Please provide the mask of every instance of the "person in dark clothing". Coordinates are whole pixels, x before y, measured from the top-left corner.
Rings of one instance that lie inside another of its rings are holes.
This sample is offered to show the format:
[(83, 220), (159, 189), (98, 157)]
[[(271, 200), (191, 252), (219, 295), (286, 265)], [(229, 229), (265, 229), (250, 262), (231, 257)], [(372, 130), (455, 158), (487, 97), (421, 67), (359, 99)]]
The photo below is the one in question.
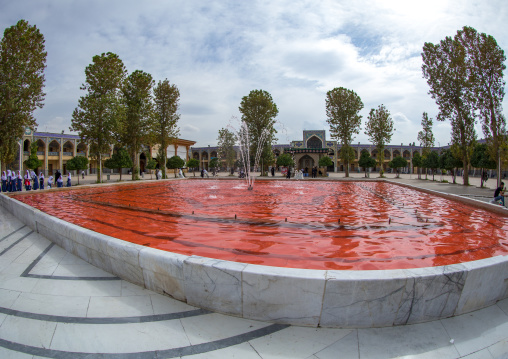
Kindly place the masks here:
[(504, 182), (501, 182), (499, 187), (497, 188), (496, 189), (494, 193), (494, 198), (493, 202), (499, 201), (499, 200), (501, 201), (503, 206), (505, 206), (505, 195)]
[(275, 176), (275, 169), (272, 165), (271, 171), (272, 177)]

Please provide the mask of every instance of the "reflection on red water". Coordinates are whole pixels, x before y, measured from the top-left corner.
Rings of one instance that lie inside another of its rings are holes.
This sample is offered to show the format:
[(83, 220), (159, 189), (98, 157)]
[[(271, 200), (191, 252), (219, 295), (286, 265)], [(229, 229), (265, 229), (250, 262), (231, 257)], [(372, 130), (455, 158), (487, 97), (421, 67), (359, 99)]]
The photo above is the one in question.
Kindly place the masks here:
[(226, 180), (189, 180), (185, 181), (159, 181), (150, 183), (77, 189), (44, 193), (40, 192), (16, 197), (21, 201), (54, 216), (95, 231), (138, 244), (173, 252), (255, 264), (312, 269), (398, 269), (446, 265), (508, 254), (508, 248), (508, 218), (450, 200), (384, 182), (258, 181), (253, 191), (247, 191), (243, 182)]

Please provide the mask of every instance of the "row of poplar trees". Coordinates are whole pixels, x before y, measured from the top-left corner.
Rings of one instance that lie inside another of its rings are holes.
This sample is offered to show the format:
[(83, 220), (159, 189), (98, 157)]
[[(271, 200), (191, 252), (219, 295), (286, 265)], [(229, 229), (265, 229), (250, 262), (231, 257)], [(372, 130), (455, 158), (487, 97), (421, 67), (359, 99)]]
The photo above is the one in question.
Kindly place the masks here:
[(126, 149), (131, 157), (133, 164), (132, 179), (136, 179), (139, 172), (139, 155), (144, 145), (150, 146), (156, 144), (160, 144), (158, 156), (164, 179), (167, 158), (166, 149), (178, 135), (179, 131), (177, 124), (180, 116), (178, 112), (180, 94), (178, 88), (167, 80), (159, 81), (157, 85), (150, 74), (140, 70), (128, 74), (123, 62), (116, 54), (109, 52), (93, 56), (93, 62), (85, 68), (86, 81), (80, 89), (87, 93), (80, 97), (77, 108), (73, 111), (70, 130), (78, 132), (82, 140), (88, 143), (91, 156), (97, 160), (98, 167), (97, 176), (97, 182), (101, 182), (102, 174), (102, 159), (104, 153), (109, 153), (111, 144), (116, 144)]
[[(471, 27), (464, 27), (453, 37), (447, 37), (438, 44), (424, 43), (422, 55), (423, 63), (422, 67), (423, 75), (430, 87), (429, 93), (436, 102), (439, 109), (437, 121), (451, 121), (451, 150), (454, 156), (462, 161), (464, 186), (469, 184), (468, 173), (476, 143), (477, 136), (474, 124), (481, 123), (490, 158), (497, 165), (499, 182), (500, 178), (501, 163), (505, 162), (508, 145), (506, 133), (506, 120), (502, 112), (505, 82), (503, 78), (506, 56), (493, 37), (484, 33), (479, 33)], [(342, 145), (340, 157), (345, 164), (347, 177), (350, 161), (354, 160), (354, 152), (351, 147), (354, 136), (360, 133), (361, 118), (360, 111), (364, 108), (361, 99), (354, 91), (341, 87), (327, 92), (326, 110), (332, 138), (337, 139)], [(382, 166), (384, 145), (390, 141), (394, 128), (389, 111), (382, 105), (377, 109), (371, 109), (369, 114), (365, 132), (378, 150), (378, 164)], [(428, 141), (433, 141), (433, 137), (429, 138), (429, 127), (433, 123), (424, 112), (422, 124), (424, 131), (418, 134), (419, 141), (425, 147), (430, 147)]]
[[(178, 88), (167, 80), (159, 81), (156, 86), (151, 75), (141, 70), (137, 70), (128, 75), (122, 60), (114, 53), (105, 53), (93, 57), (92, 63), (85, 69), (86, 80), (80, 89), (87, 92), (79, 100), (77, 108), (73, 112), (70, 130), (78, 132), (82, 140), (88, 144), (91, 157), (97, 159), (98, 165), (97, 181), (100, 182), (102, 177), (102, 158), (104, 153), (109, 153), (111, 144), (118, 144), (129, 152), (134, 164), (132, 175), (134, 180), (137, 175), (139, 167), (139, 155), (143, 145), (160, 144), (159, 161), (165, 177), (166, 149), (179, 132), (177, 125), (180, 116), (178, 112), (180, 94)], [(47, 54), (44, 37), (37, 27), (21, 19), (17, 24), (6, 29), (0, 45), (0, 159), (3, 170), (14, 161), (19, 147), (19, 140), (23, 135), (26, 128), (34, 129), (37, 125), (34, 115), (35, 109), (43, 107), (45, 95), (43, 91), (45, 79), (44, 72)]]

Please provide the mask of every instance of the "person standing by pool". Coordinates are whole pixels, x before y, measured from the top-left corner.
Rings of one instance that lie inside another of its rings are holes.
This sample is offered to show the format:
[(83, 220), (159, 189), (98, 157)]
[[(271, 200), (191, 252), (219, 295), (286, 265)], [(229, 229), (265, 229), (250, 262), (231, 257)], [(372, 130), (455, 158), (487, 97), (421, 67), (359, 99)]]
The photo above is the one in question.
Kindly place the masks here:
[(58, 184), (58, 180), (61, 176), (61, 172), (60, 174), (59, 170), (56, 170), (54, 178), (57, 182)]
[(31, 190), (30, 178), (30, 174), (28, 169), (24, 177), (24, 182), (26, 192)]
[(66, 185), (67, 187), (71, 187), (71, 174), (69, 171), (67, 179), (67, 183)]
[(44, 175), (41, 171), (39, 177), (40, 186), (40, 190), (44, 190)]
[(6, 192), (7, 190), (7, 176), (5, 171), (2, 172), (1, 181), (1, 186), (2, 192)]
[(17, 180), (15, 171), (14, 170), (11, 172), (10, 181), (10, 191), (12, 192), (16, 192), (17, 190)]
[(49, 176), (48, 181), (48, 188), (51, 189), (53, 184), (53, 176)]
[(60, 175), (57, 179), (56, 181), (57, 185), (57, 188), (63, 187), (63, 180), (61, 174)]
[(6, 191), (11, 192), (12, 192), (12, 185), (11, 180), (12, 174), (11, 170), (7, 169), (6, 178)]
[(23, 178), (20, 171), (18, 171), (17, 180), (17, 191), (22, 191), (22, 184)]
[(32, 183), (33, 189), (34, 190), (38, 190), (39, 188), (39, 183), (38, 178), (35, 172), (32, 169), (31, 174), (31, 176), (33, 180), (33, 185)]

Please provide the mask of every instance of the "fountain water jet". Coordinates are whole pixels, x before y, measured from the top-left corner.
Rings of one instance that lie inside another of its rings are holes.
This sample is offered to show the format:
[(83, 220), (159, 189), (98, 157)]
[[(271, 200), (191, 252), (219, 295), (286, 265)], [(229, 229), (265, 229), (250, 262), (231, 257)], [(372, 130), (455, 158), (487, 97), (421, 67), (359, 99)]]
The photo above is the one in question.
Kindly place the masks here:
[[(227, 127), (233, 130), (236, 136), (238, 142), (240, 153), (241, 162), (245, 170), (245, 178), (248, 186), (248, 190), (252, 190), (254, 185), (255, 177), (251, 175), (251, 166), (250, 153), (251, 147), (250, 136), (248, 127), (247, 123), (243, 120), (240, 121), (239, 129), (237, 129), (230, 123)], [(254, 164), (254, 168), (257, 168), (259, 166), (259, 162), (263, 149), (263, 147), (270, 132), (266, 128), (261, 133), (255, 151)], [(233, 115), (232, 120), (234, 119), (238, 121), (236, 117)], [(262, 167), (260, 171), (263, 171)]]

